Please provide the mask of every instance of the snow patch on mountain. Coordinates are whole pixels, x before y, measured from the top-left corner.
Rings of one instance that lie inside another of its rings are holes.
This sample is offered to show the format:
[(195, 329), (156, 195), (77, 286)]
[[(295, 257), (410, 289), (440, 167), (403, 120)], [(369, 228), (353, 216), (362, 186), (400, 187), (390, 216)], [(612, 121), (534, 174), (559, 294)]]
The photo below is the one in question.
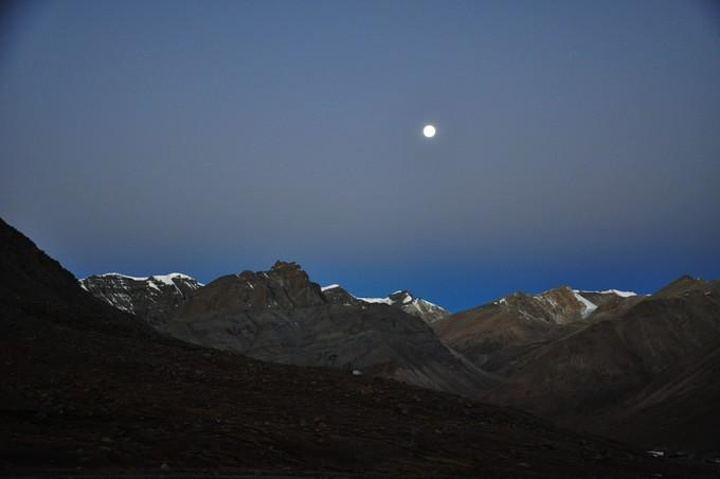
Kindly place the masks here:
[(355, 298), (359, 300), (368, 303), (373, 303), (377, 304), (378, 303), (386, 304), (390, 305), (394, 303), (389, 297), (382, 298), (362, 297), (357, 297)]
[(621, 297), (626, 298), (635, 296), (639, 295), (637, 293), (630, 291), (625, 291), (614, 289), (606, 289), (608, 290), (596, 291), (580, 291), (580, 293), (586, 292), (587, 293), (610, 294), (614, 294)]
[(583, 310), (581, 314), (582, 317), (585, 318), (590, 315), (593, 311), (597, 309), (597, 305), (596, 305), (585, 298), (577, 291), (573, 289), (573, 293), (575, 297), (583, 306)]
[(174, 279), (186, 280), (195, 282), (200, 286), (204, 286), (204, 284), (197, 281), (192, 277), (183, 273), (174, 272), (162, 275), (154, 275), (142, 277), (133, 276), (117, 272), (109, 272), (90, 276), (81, 280), (81, 285), (82, 287), (82, 282), (93, 276), (97, 277), (106, 278), (110, 277), (142, 282), (144, 281), (153, 280), (168, 285), (174, 285)]
[[(178, 279), (181, 280), (195, 281), (194, 278), (182, 273), (171, 273), (164, 275), (153, 275), (148, 279), (154, 279), (164, 284), (169, 285), (175, 285), (174, 280)], [(197, 282), (197, 285), (204, 286), (204, 284)]]

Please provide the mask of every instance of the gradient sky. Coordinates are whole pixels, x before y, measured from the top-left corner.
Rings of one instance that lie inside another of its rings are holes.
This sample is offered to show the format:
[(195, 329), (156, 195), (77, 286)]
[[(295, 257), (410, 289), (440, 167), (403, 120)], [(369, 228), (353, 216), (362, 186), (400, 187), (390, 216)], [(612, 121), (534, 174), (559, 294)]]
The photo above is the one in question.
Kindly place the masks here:
[[(317, 1), (257, 2), (107, 1), (18, 2), (0, 18), (0, 214), (79, 277), (112, 270), (138, 275), (183, 271), (207, 282), (224, 273), (266, 269), (277, 259), (298, 260), (318, 283), (339, 283), (360, 296), (380, 295), (403, 287), (456, 311), (516, 290), (537, 291), (564, 284), (586, 289), (616, 288), (650, 292), (681, 274), (720, 278), (720, 15), (712, 2), (692, 1)], [(437, 125), (438, 135), (429, 142), (420, 133), (427, 121)]]

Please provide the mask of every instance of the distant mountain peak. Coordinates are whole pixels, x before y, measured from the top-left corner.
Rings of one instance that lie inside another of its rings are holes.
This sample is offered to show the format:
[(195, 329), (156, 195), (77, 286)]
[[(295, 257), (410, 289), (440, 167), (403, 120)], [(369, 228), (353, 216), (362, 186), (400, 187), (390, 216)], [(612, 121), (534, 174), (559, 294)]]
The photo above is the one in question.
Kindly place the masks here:
[(405, 290), (398, 290), (388, 295), (388, 298), (396, 302), (400, 302), (403, 304), (407, 304), (412, 302), (416, 298), (409, 291)]
[(683, 274), (659, 290), (655, 292), (652, 296), (657, 298), (662, 297), (670, 297), (683, 295), (695, 290), (703, 289), (709, 282), (699, 277), (694, 277), (688, 274)]
[(294, 261), (289, 261), (277, 260), (271, 268), (271, 271), (295, 270), (303, 270), (300, 264)]
[(116, 272), (88, 276), (80, 281), (81, 287), (99, 299), (120, 310), (137, 316), (151, 324), (158, 324), (166, 320), (171, 312), (187, 299), (190, 294), (204, 285), (187, 274), (177, 272), (140, 277), (132, 276)]
[[(520, 292), (514, 292), (492, 302), (491, 305), (517, 309), (520, 315), (529, 319), (539, 319), (559, 324), (587, 318), (600, 306), (612, 300), (627, 299), (638, 295), (634, 292), (611, 289), (599, 291), (573, 289), (569, 286), (563, 285), (535, 294)], [(486, 304), (478, 307), (482, 308), (490, 305)]]
[(450, 312), (438, 305), (424, 299), (415, 297), (412, 293), (406, 290), (397, 290), (385, 297), (358, 297), (348, 292), (337, 284), (332, 284), (321, 288), (326, 297), (332, 302), (336, 302), (346, 304), (353, 304), (357, 302), (372, 304), (383, 304), (403, 310), (407, 313), (420, 318), (429, 323), (442, 319), (450, 315)]

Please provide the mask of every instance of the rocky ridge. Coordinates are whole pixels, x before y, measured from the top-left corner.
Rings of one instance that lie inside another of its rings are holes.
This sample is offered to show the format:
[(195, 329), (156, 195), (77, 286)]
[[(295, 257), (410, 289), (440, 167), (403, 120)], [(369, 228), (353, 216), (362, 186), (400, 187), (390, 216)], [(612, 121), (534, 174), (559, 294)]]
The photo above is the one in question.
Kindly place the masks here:
[(479, 366), (491, 371), (507, 373), (520, 366), (520, 358), (539, 345), (558, 338), (581, 328), (598, 313), (619, 307), (621, 303), (634, 300), (636, 296), (631, 293), (618, 294), (613, 290), (602, 292), (590, 292), (574, 290), (564, 285), (538, 294), (514, 293), (489, 303), (450, 316), (433, 324), (433, 329), (443, 341)]
[(164, 275), (155, 275), (147, 277), (135, 277), (117, 273), (108, 273), (99, 275), (93, 275), (80, 280), (80, 286), (97, 298), (120, 310), (136, 316), (146, 321), (153, 326), (161, 324), (195, 291), (204, 285), (190, 276), (180, 273), (172, 273)]
[(163, 333), (182, 340), (219, 349), (236, 351), (258, 359), (303, 366), (321, 366), (382, 376), (429, 388), (472, 395), (490, 387), (496, 380), (443, 345), (424, 321), (386, 303), (370, 303), (354, 297), (340, 288), (321, 289), (298, 264), (278, 261), (270, 270), (258, 272), (245, 271), (239, 274), (223, 276), (195, 292), (160, 329)]
[(424, 299), (415, 297), (413, 294), (406, 290), (399, 290), (392, 293), (385, 297), (378, 298), (368, 297), (358, 297), (351, 294), (337, 284), (333, 284), (322, 288), (323, 293), (332, 300), (349, 304), (358, 304), (358, 302), (373, 304), (385, 304), (402, 310), (407, 313), (420, 318), (427, 323), (432, 323), (450, 315), (451, 313), (442, 307)]

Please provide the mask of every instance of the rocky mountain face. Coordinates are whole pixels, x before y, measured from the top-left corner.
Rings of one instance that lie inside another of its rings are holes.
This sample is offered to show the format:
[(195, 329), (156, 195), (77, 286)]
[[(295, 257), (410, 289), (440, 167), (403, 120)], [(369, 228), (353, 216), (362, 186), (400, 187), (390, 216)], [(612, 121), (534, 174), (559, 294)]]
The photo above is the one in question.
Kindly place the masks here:
[(717, 338), (720, 330), (720, 307), (716, 283), (704, 282), (689, 289), (676, 292), (671, 295), (665, 293), (637, 299), (616, 313), (588, 323), (580, 329), (534, 349), (524, 361), (523, 369), (510, 377), (510, 381), (493, 393), (496, 397), (550, 417), (574, 421), (576, 416), (608, 408), (627, 399), (666, 369), (684, 360)]
[[(616, 291), (580, 292), (562, 288), (534, 296), (515, 294), (481, 307), (460, 313), (432, 325), (444, 341), (476, 364), (503, 377), (503, 382), (482, 396), (490, 401), (523, 409), (567, 426), (581, 428), (623, 440), (630, 440), (648, 447), (672, 444), (676, 447), (703, 444), (705, 449), (720, 452), (720, 441), (712, 438), (715, 421), (702, 421), (700, 411), (711, 415), (718, 398), (718, 389), (708, 384), (716, 382), (718, 372), (714, 353), (720, 341), (720, 293), (717, 282), (683, 276), (651, 296), (638, 296)], [(689, 394), (698, 398), (696, 403)]]
[(417, 385), (456, 393), (474, 395), (495, 383), (490, 376), (444, 346), (423, 320), (387, 303), (372, 303), (356, 298), (340, 288), (328, 288), (324, 291), (295, 263), (277, 262), (268, 272), (244, 272), (219, 278), (192, 294), (168, 321), (158, 328), (163, 332), (181, 340), (219, 349), (235, 351), (260, 359), (303, 366), (322, 366), (387, 377)]
[(433, 323), (432, 327), (443, 341), (479, 366), (491, 371), (506, 373), (518, 367), (517, 361), (530, 351), (541, 345), (581, 328), (595, 315), (603, 311), (616, 309), (626, 302), (632, 302), (636, 296), (631, 293), (605, 292), (582, 292), (565, 287), (560, 287), (535, 295), (514, 293), (488, 304), (452, 315), (446, 319)]
[(165, 322), (178, 306), (184, 302), (193, 292), (203, 286), (190, 276), (179, 273), (172, 273), (165, 275), (155, 275), (148, 277), (134, 277), (117, 273), (88, 276), (80, 281), (81, 287), (97, 298), (120, 310), (134, 315), (156, 326)]
[[(74, 277), (17, 231), (0, 221), (0, 404), (3, 426), (0, 430), (0, 467), (7, 476), (134, 474), (198, 476), (216, 475), (282, 477), (444, 478), (457, 477), (588, 477), (715, 477), (712, 467), (663, 461), (615, 443), (554, 428), (526, 414), (438, 392), (411, 387), (400, 383), (321, 368), (303, 368), (253, 360), (238, 354), (194, 346), (156, 334), (145, 322), (108, 306), (81, 289)], [(244, 294), (239, 303), (265, 298), (265, 310), (296, 303), (319, 307), (317, 292), (298, 271), (270, 272), (264, 292), (237, 283), (248, 280), (257, 289), (265, 280), (248, 275), (227, 279), (215, 287), (231, 285)], [(189, 307), (204, 288), (186, 302)]]
[(386, 297), (380, 298), (357, 297), (349, 293), (338, 285), (334, 284), (321, 288), (324, 294), (333, 301), (337, 300), (343, 303), (358, 304), (358, 301), (373, 304), (385, 304), (402, 310), (407, 313), (420, 318), (427, 323), (432, 323), (450, 315), (450, 312), (440, 306), (421, 298), (416, 298), (408, 290), (401, 290), (393, 292)]

